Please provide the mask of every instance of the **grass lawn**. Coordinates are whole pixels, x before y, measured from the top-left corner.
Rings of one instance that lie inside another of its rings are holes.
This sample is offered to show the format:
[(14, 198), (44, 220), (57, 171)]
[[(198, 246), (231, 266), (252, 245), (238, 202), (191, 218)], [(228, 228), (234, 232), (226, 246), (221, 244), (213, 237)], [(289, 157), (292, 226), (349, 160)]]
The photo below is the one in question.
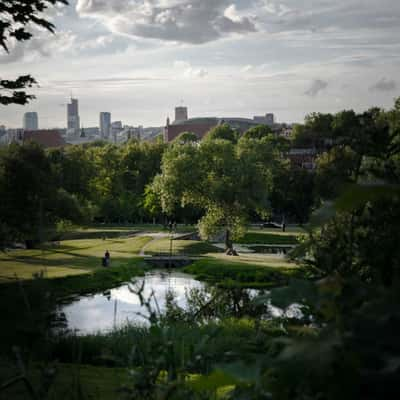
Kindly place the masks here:
[[(205, 242), (189, 240), (172, 240), (172, 253), (175, 255), (181, 254), (182, 255), (203, 255), (212, 252), (218, 252), (218, 248), (209, 243)], [(170, 254), (170, 239), (166, 238), (156, 240), (152, 241), (146, 248), (145, 253), (150, 255), (163, 254)]]
[[(169, 229), (160, 224), (136, 224), (124, 225), (102, 224), (98, 224), (89, 226), (78, 227), (64, 235), (64, 239), (95, 238), (101, 238), (105, 237), (110, 238), (131, 234), (137, 232), (169, 232)], [(195, 231), (196, 227), (192, 225), (177, 225), (176, 230), (177, 233), (189, 233)]]
[(37, 249), (33, 250), (14, 250), (4, 253), (0, 253), (0, 282), (13, 278), (17, 275), (19, 279), (30, 279), (36, 274), (43, 270), (46, 276), (50, 278), (74, 275), (86, 273), (95, 269), (101, 266), (101, 258), (108, 249), (110, 253), (112, 266), (117, 267), (125, 264), (137, 254), (145, 244), (152, 240), (150, 237), (122, 237), (110, 239), (88, 239), (70, 240), (62, 241), (58, 247), (48, 247), (41, 250)]
[(228, 256), (224, 253), (208, 253), (207, 256), (215, 260), (225, 263), (233, 264), (250, 265), (256, 265), (260, 267), (287, 268), (297, 268), (296, 264), (287, 260), (285, 258), (274, 255), (251, 253), (243, 253), (238, 256)]
[[(116, 267), (127, 265), (137, 256), (145, 245), (145, 253), (150, 255), (163, 254), (169, 254), (170, 248), (170, 238), (161, 238), (154, 240), (149, 236), (131, 236), (132, 232), (136, 232), (143, 229), (150, 232), (152, 227), (155, 231), (160, 231), (160, 225), (148, 225), (114, 226), (102, 225), (91, 227), (79, 228), (69, 234), (80, 238), (61, 241), (59, 245), (32, 250), (13, 250), (0, 254), (0, 282), (8, 282), (16, 277), (23, 279), (30, 279), (44, 270), (44, 277), (53, 278), (86, 274), (101, 269), (101, 258), (108, 249), (111, 255), (111, 266)], [(172, 245), (173, 254), (178, 255), (206, 256), (211, 266), (219, 262), (229, 265), (237, 266), (238, 264), (262, 267), (281, 268), (293, 268), (293, 264), (289, 264), (285, 259), (263, 254), (242, 254), (238, 257), (230, 257), (211, 244), (206, 242), (187, 240), (173, 240)], [(247, 244), (296, 244), (298, 235), (301, 234), (298, 229), (289, 228), (287, 232), (282, 232), (272, 229), (250, 229), (240, 243)], [(181, 227), (190, 230), (194, 227)]]
[(231, 286), (261, 288), (285, 284), (289, 277), (301, 274), (297, 265), (283, 258), (269, 255), (255, 254), (243, 254), (236, 257), (228, 256), (223, 253), (208, 253), (206, 258), (195, 261), (192, 265), (185, 267), (184, 271), (191, 274), (195, 275), (197, 279), (219, 284), (221, 286)]
[(244, 237), (237, 242), (243, 244), (258, 244), (281, 245), (293, 245), (297, 244), (299, 238), (304, 232), (301, 228), (297, 227), (290, 227), (284, 232), (277, 229), (257, 229), (253, 228), (248, 230)]

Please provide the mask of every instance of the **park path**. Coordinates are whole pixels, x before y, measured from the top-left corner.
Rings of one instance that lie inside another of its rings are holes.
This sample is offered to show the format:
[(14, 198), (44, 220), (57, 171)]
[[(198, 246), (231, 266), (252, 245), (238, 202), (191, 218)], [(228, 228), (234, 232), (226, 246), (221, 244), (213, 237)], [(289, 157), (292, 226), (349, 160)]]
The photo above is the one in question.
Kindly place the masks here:
[[(150, 244), (160, 239), (165, 238), (169, 238), (171, 235), (167, 232), (141, 232), (136, 235), (136, 236), (141, 237), (145, 236), (150, 238), (151, 236), (152, 240), (146, 243), (141, 249), (139, 253), (139, 256), (144, 257), (146, 256), (145, 250)], [(173, 234), (174, 239), (175, 238), (181, 236), (181, 234)]]

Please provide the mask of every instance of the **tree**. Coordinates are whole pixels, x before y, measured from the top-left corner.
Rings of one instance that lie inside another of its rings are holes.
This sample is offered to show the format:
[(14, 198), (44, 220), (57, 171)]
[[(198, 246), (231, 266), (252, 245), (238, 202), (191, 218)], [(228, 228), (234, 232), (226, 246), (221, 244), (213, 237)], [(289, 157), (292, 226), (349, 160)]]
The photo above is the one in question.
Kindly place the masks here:
[(302, 224), (307, 222), (315, 202), (315, 178), (314, 174), (302, 168), (294, 166), (289, 163), (281, 163), (281, 167), (274, 170), (273, 187), (270, 198), (272, 209), (276, 212), (284, 216), (289, 217)]
[(298, 124), (294, 126), (293, 133), (293, 137), (294, 145), (300, 147), (313, 147), (319, 150), (323, 150), (328, 147), (329, 147), (333, 139), (333, 130), (332, 126), (333, 116), (330, 114), (312, 113), (306, 116), (304, 125)]
[(183, 132), (174, 139), (174, 142), (178, 142), (182, 144), (189, 143), (195, 143), (199, 141), (199, 139), (196, 134), (195, 134), (191, 132)]
[[(41, 15), (50, 6), (54, 6), (59, 3), (65, 5), (69, 4), (67, 0), (5, 0), (0, 2), (0, 46), (7, 52), (9, 52), (9, 41), (27, 41), (33, 37), (31, 27), (39, 27), (54, 33), (55, 26)], [(30, 88), (37, 84), (36, 80), (30, 75), (23, 75), (14, 80), (9, 80), (0, 78), (0, 104), (6, 105), (13, 104), (23, 105), (27, 103), (35, 97), (26, 93), (23, 89)]]
[(223, 123), (223, 124), (217, 126), (210, 130), (207, 134), (205, 138), (205, 139), (212, 140), (220, 139), (227, 140), (233, 143), (236, 143), (238, 139), (238, 135), (236, 131), (231, 128), (227, 123)]
[(314, 266), (327, 273), (337, 272), (343, 275), (355, 275), (368, 282), (373, 281), (389, 285), (400, 273), (400, 255), (396, 244), (399, 240), (398, 227), (400, 223), (399, 206), (400, 162), (400, 132), (398, 128), (399, 116), (396, 101), (394, 109), (387, 112), (374, 108), (358, 115), (351, 110), (341, 112), (334, 116), (333, 126), (336, 137), (336, 142), (333, 148), (318, 159), (317, 166), (317, 183), (321, 197), (334, 200), (337, 213), (334, 218), (327, 220), (321, 231), (314, 235), (312, 251)]
[(22, 146), (18, 145), (11, 145), (8, 150), (0, 159), (0, 190), (2, 194), (0, 202), (1, 225), (8, 227), (8, 240), (24, 240), (30, 246), (41, 239), (41, 229), (49, 225), (53, 217), (52, 209), (55, 197), (54, 182), (49, 161), (42, 148), (32, 142), (31, 144)]
[(161, 175), (156, 178), (160, 189), (161, 202), (164, 212), (171, 213), (176, 206), (192, 205), (204, 209), (204, 214), (199, 223), (199, 230), (202, 237), (208, 239), (223, 229), (225, 233), (225, 244), (228, 254), (234, 254), (232, 243), (232, 239), (239, 237), (243, 232), (247, 218), (251, 212), (257, 208), (265, 208), (267, 204), (267, 175), (264, 170), (259, 155), (248, 151), (244, 145), (240, 146), (229, 140), (221, 139), (214, 139), (212, 134), (198, 146), (173, 144), (164, 154)]
[[(319, 231), (315, 233), (311, 242), (309, 264), (323, 275), (331, 275), (336, 273), (344, 278), (355, 277), (367, 283), (372, 283), (379, 285), (391, 286), (400, 276), (400, 250), (398, 244), (400, 240), (400, 205), (398, 191), (397, 195), (383, 196), (375, 200), (369, 200), (351, 210), (340, 212)], [(353, 192), (352, 196), (356, 198), (360, 195)]]
[(335, 146), (330, 150), (322, 154), (317, 158), (316, 166), (316, 192), (319, 197), (325, 199), (333, 198), (338, 195), (343, 186), (343, 185), (354, 182), (358, 173), (359, 163), (359, 156), (348, 146)]
[(272, 135), (272, 130), (269, 126), (265, 125), (259, 125), (249, 129), (244, 133), (243, 137), (256, 139), (260, 139), (269, 135)]
[(158, 180), (154, 179), (153, 184), (146, 185), (144, 196), (143, 207), (147, 214), (152, 218), (155, 224), (156, 219), (162, 215), (162, 209), (160, 201), (159, 192), (157, 185), (157, 181)]
[(97, 172), (94, 165), (93, 160), (90, 159), (91, 151), (81, 146), (74, 145), (63, 148), (50, 149), (47, 153), (52, 166), (53, 171), (59, 186), (64, 188), (68, 192), (76, 195), (80, 198), (89, 200), (92, 196), (90, 184), (91, 180), (95, 177)]

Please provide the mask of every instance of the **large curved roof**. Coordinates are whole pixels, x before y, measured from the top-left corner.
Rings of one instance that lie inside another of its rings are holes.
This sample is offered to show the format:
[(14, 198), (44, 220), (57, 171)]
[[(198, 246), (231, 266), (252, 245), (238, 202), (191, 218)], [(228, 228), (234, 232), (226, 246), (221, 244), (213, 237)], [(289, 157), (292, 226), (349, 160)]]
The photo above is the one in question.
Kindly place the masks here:
[(171, 124), (174, 125), (182, 125), (201, 124), (217, 124), (219, 121), (219, 119), (215, 117), (200, 117), (198, 118), (191, 118), (187, 120), (179, 121), (175, 121)]

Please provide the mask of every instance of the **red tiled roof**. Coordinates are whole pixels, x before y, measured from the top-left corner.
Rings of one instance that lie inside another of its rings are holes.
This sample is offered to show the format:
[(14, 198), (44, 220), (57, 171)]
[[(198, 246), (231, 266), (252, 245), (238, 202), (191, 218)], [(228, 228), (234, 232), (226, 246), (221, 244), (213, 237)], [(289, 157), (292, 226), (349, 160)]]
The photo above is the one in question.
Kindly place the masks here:
[(67, 144), (58, 130), (38, 130), (36, 131), (24, 131), (24, 135), (23, 140), (24, 143), (29, 142), (35, 142), (41, 145), (46, 148), (55, 147), (61, 147)]
[(189, 132), (194, 133), (201, 140), (210, 130), (216, 126), (215, 121), (210, 123), (189, 124), (175, 125), (168, 125), (165, 129), (165, 133), (164, 138), (167, 143), (173, 140), (183, 132)]

